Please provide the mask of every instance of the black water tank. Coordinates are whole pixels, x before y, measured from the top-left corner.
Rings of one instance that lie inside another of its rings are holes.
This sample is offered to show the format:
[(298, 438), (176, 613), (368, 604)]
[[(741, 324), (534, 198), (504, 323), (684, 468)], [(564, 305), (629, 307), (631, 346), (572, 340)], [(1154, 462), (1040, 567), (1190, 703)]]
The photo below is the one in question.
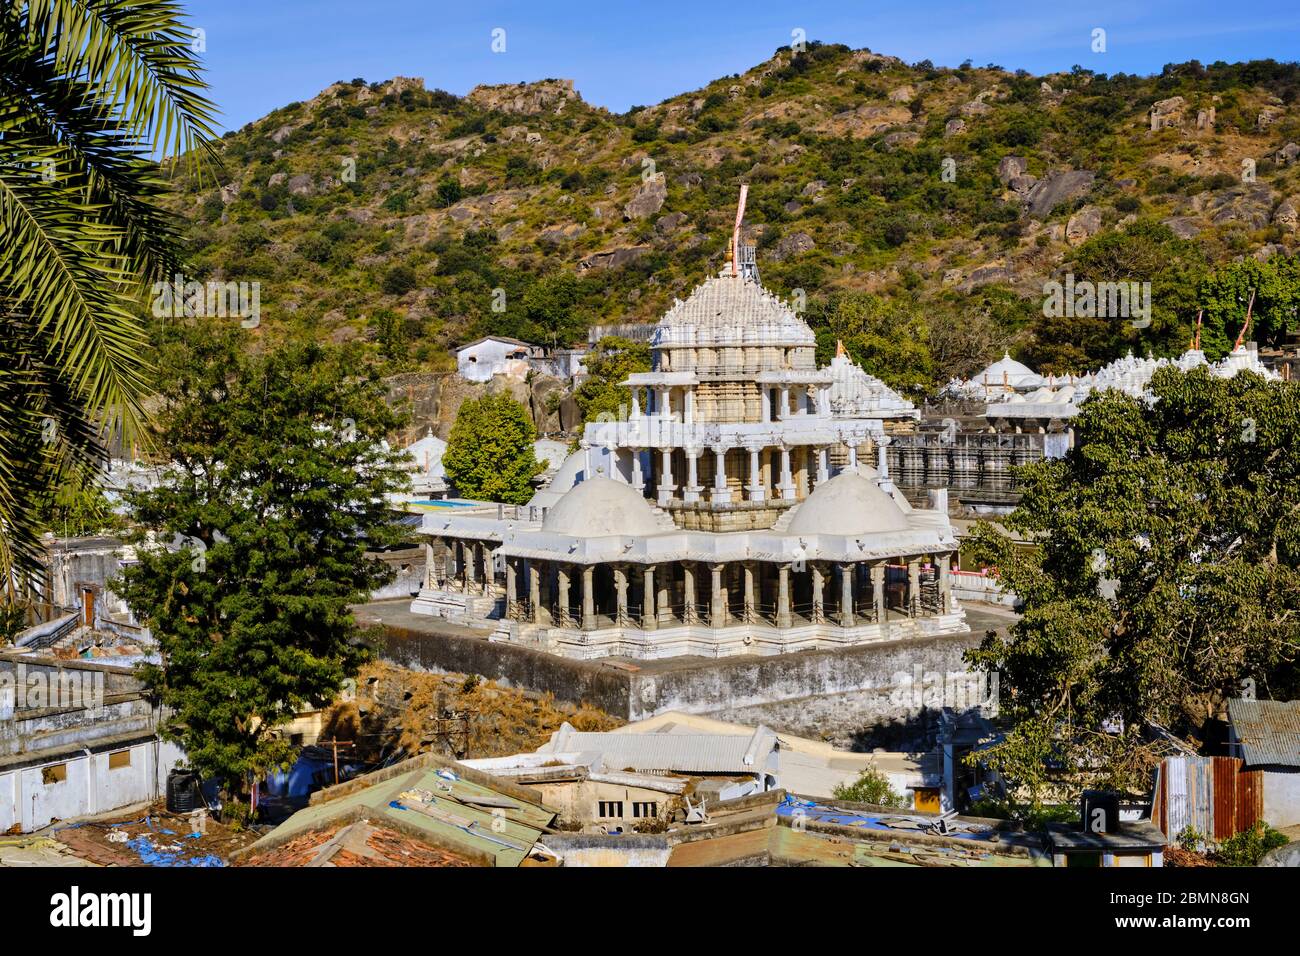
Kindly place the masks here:
[(174, 769), (168, 773), (166, 793), (166, 807), (169, 812), (178, 813), (187, 813), (201, 808), (204, 804), (200, 789), (200, 780), (198, 771)]

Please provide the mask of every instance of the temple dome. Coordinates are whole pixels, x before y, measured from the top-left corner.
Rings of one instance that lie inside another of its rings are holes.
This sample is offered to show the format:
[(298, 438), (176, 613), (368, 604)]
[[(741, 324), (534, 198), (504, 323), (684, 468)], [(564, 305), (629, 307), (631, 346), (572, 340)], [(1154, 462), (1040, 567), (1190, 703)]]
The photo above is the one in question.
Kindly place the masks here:
[(655, 534), (663, 530), (648, 501), (628, 484), (606, 477), (595, 477), (581, 482), (564, 494), (554, 506), (549, 509), (541, 527), (542, 531), (576, 537), (640, 536)]
[(874, 481), (858, 472), (846, 470), (821, 484), (796, 508), (786, 529), (790, 534), (830, 534), (847, 536), (905, 531), (909, 526), (906, 516), (896, 502)]
[(999, 387), (1006, 386), (1014, 389), (1033, 388), (1042, 384), (1042, 378), (1027, 366), (1011, 358), (1008, 352), (1004, 352), (1004, 356), (978, 373), (972, 380), (976, 384), (989, 387)]

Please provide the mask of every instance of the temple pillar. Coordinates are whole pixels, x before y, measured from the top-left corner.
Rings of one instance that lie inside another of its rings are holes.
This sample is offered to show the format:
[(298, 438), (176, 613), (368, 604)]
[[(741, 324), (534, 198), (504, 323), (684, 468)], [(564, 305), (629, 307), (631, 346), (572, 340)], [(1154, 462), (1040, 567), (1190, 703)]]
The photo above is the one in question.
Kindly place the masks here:
[(920, 612), (920, 559), (912, 556), (907, 563), (908, 574), (907, 595), (907, 612), (909, 617), (917, 617)]
[(792, 624), (792, 616), (790, 586), (790, 563), (781, 563), (779, 567), (776, 624), (778, 628), (789, 628)]
[(632, 486), (640, 493), (644, 491), (645, 483), (643, 474), (640, 449), (636, 448), (630, 449), (632, 457)]
[(711, 591), (710, 626), (716, 628), (724, 627), (726, 620), (726, 604), (722, 581), (722, 574), (726, 565), (719, 563), (710, 565), (711, 575)]
[(613, 569), (616, 593), (616, 623), (622, 627), (628, 623), (628, 582), (626, 569), (625, 565), (615, 565)]
[(683, 622), (690, 624), (698, 621), (698, 615), (696, 605), (695, 563), (687, 561), (682, 563), (683, 571)]
[(672, 448), (663, 448), (662, 453), (662, 465), (658, 494), (660, 505), (664, 505), (672, 500), (676, 488), (672, 471)]
[(430, 543), (423, 546), (425, 557), (424, 590), (436, 590), (436, 573), (434, 561), (434, 546)]
[(760, 447), (748, 447), (750, 462), (750, 482), (748, 487), (749, 501), (760, 502), (765, 500), (765, 490), (762, 484), (760, 472)]
[(886, 563), (882, 561), (874, 563), (871, 568), (871, 577), (873, 588), (873, 600), (876, 619), (883, 637), (888, 633), (888, 610), (886, 605), (885, 586)]
[(743, 589), (742, 612), (744, 623), (753, 623), (756, 619), (755, 577), (756, 571), (755, 562), (745, 560), (742, 564)]
[(790, 500), (796, 498), (796, 491), (791, 470), (791, 464), (790, 449), (783, 445), (781, 449), (781, 471), (779, 488), (783, 499)]
[(643, 571), (642, 630), (652, 630), (657, 628), (657, 616), (655, 598), (655, 565), (646, 565)]
[(819, 485), (829, 479), (828, 450), (824, 445), (816, 449), (817, 459), (816, 484)]
[(541, 569), (538, 561), (530, 560), (528, 564), (529, 578), (529, 598), (533, 622), (537, 624), (543, 623), (541, 597)]
[(840, 622), (842, 627), (854, 627), (854, 603), (853, 592), (854, 564), (850, 563), (841, 564), (841, 607)]
[(570, 627), (571, 619), (569, 611), (570, 583), (569, 565), (559, 564), (557, 568), (557, 588), (558, 592), (557, 607), (559, 612), (556, 623), (562, 627)]
[(856, 441), (850, 440), (847, 445), (848, 455), (848, 459), (847, 470), (852, 471), (857, 469), (858, 465), (858, 451)]
[(693, 424), (695, 419), (695, 399), (694, 386), (687, 386), (684, 391), (684, 420), (685, 424)]
[(715, 455), (716, 467), (712, 501), (716, 503), (726, 503), (731, 501), (731, 495), (727, 483), (725, 462), (726, 450), (723, 446), (715, 446), (713, 450)]
[(789, 395), (790, 391), (788, 385), (781, 385), (779, 393), (779, 414), (775, 416), (776, 420), (784, 420), (789, 414)]
[(465, 579), (466, 591), (468, 592), (474, 589), (477, 582), (477, 567), (478, 557), (477, 552), (479, 546), (477, 542), (471, 542), (464, 545), (466, 554), (465, 567)]
[(506, 557), (506, 619), (513, 619), (518, 612), (516, 558)]
[(688, 475), (687, 484), (683, 491), (683, 501), (690, 503), (699, 501), (703, 487), (699, 484), (698, 473), (698, 458), (700, 454), (700, 448), (684, 448), (688, 464)]
[(812, 586), (812, 619), (814, 623), (822, 623), (824, 619), (824, 578), (822, 566), (819, 562), (810, 562)]
[(584, 456), (584, 462), (583, 481), (593, 477), (593, 460), (591, 444), (584, 440), (578, 444)]
[(587, 565), (582, 568), (582, 629), (587, 630), (594, 629), (596, 625), (594, 593), (594, 566)]
[(955, 610), (952, 593), (951, 554), (947, 553), (937, 556), (938, 582), (940, 596), (941, 614), (950, 614)]
[(639, 393), (641, 392), (638, 387), (633, 386), (631, 389), (631, 408), (630, 419), (639, 419), (642, 413), (641, 410)]
[(656, 574), (657, 612), (657, 620), (662, 627), (673, 623), (671, 604), (670, 585), (672, 575), (670, 565), (663, 565), (663, 573)]
[(494, 551), (486, 545), (479, 545), (482, 564), (482, 594), (486, 596), (491, 594), (495, 584), (494, 563)]

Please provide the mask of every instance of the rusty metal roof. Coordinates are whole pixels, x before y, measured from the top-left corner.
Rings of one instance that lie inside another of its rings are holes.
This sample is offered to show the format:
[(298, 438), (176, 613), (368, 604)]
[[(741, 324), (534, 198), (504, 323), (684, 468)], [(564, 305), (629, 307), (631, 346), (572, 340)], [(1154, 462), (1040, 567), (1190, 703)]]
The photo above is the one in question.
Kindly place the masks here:
[(1247, 766), (1272, 765), (1300, 768), (1300, 701), (1242, 700), (1230, 700), (1228, 704), (1229, 718), (1235, 737), (1241, 746), (1241, 754)]

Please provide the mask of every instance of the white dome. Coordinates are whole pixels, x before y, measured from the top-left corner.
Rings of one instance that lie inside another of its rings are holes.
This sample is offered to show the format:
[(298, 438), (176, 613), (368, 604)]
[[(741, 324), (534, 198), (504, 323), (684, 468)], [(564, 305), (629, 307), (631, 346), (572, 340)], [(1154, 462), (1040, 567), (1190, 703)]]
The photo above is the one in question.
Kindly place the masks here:
[(1004, 352), (1003, 358), (993, 363), (977, 374), (973, 380), (978, 385), (990, 387), (1007, 386), (1011, 388), (1025, 388), (1039, 385), (1042, 381), (1041, 377), (1023, 364), (1010, 358), (1009, 352)]
[(733, 276), (725, 268), (722, 273), (709, 279), (694, 289), (685, 301), (677, 300), (658, 323), (652, 345), (657, 348), (677, 346), (700, 347), (762, 345), (816, 346), (815, 334), (788, 304), (744, 276)]
[(578, 537), (643, 536), (663, 531), (648, 501), (628, 484), (604, 476), (583, 481), (564, 494), (548, 512), (542, 523), (542, 531)]
[(808, 498), (796, 508), (786, 529), (790, 534), (832, 534), (845, 536), (904, 531), (910, 528), (905, 514), (895, 501), (874, 481), (856, 472), (846, 470), (816, 488)]

